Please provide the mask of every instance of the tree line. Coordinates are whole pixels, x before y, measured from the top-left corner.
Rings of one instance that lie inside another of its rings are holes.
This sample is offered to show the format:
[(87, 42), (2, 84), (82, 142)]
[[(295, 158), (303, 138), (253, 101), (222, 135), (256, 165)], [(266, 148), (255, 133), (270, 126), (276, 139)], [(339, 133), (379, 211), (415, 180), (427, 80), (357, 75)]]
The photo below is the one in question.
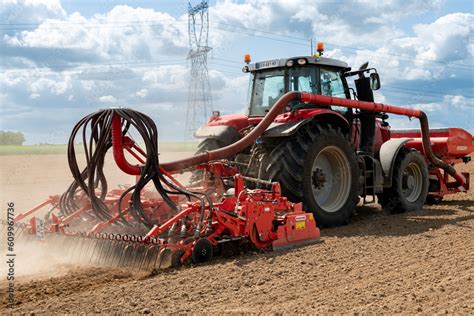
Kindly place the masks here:
[(25, 142), (25, 138), (23, 134), (24, 133), (19, 132), (5, 131), (0, 131), (0, 145), (21, 145)]

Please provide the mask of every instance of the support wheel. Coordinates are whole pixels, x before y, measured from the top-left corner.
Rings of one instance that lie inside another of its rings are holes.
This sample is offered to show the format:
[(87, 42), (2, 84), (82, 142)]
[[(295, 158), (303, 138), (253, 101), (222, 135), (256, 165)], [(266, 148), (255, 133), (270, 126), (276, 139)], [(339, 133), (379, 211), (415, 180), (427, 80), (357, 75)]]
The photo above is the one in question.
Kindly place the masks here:
[(305, 210), (314, 214), (318, 226), (328, 227), (348, 224), (358, 201), (358, 178), (359, 172), (355, 152), (349, 140), (342, 131), (331, 126), (323, 126), (312, 124), (303, 128), (294, 136), (274, 148), (270, 154), (271, 162), (266, 169), (270, 179), (280, 182), (284, 194), (293, 202), (303, 202)]
[(424, 158), (419, 152), (405, 148), (402, 148), (399, 152), (394, 165), (392, 179), (392, 186), (384, 191), (382, 198), (380, 202), (384, 211), (390, 214), (416, 211), (421, 210), (427, 198), (429, 181), (428, 178), (428, 169)]
[(428, 195), (426, 200), (426, 204), (431, 205), (437, 205), (443, 202), (443, 197), (442, 196), (438, 196)]
[(212, 259), (213, 255), (213, 247), (210, 241), (206, 238), (200, 238), (196, 243), (193, 250), (192, 255), (192, 259), (193, 263), (197, 264), (209, 261)]
[[(433, 205), (435, 205), (440, 204), (443, 200), (443, 196), (437, 195), (433, 195), (429, 194), (427, 197), (426, 202), (426, 204)], [(440, 193), (441, 190), (440, 187), (439, 181), (437, 180), (430, 179), (429, 182), (429, 192), (432, 193)]]

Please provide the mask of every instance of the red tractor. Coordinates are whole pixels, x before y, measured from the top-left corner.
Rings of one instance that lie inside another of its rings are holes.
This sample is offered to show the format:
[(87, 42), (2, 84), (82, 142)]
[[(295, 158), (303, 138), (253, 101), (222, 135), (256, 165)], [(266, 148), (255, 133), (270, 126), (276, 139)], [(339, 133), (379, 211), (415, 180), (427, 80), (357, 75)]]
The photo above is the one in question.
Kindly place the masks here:
[[(303, 202), (304, 210), (313, 212), (319, 226), (334, 226), (348, 224), (361, 197), (365, 203), (378, 201), (388, 213), (415, 211), (421, 209), (426, 201), (439, 202), (445, 194), (466, 190), (459, 182), (451, 183), (439, 164), (432, 164), (427, 153), (423, 153), (423, 139), (421, 130), (394, 131), (389, 127), (387, 111), (373, 111), (354, 106), (337, 106), (293, 99), (253, 144), (232, 157), (243, 175), (258, 179), (275, 181), (281, 184), (283, 194), (294, 202)], [(251, 64), (250, 56), (246, 54), (243, 72), (250, 74), (248, 114), (220, 115), (219, 111), (214, 111), (207, 124), (196, 131), (195, 136), (203, 139), (198, 148), (198, 153), (225, 147), (237, 141), (254, 129), (282, 96), (291, 91), (307, 92), (315, 95), (374, 102), (373, 90), (381, 88), (377, 71), (366, 63), (357, 70), (353, 70), (343, 61), (322, 57), (322, 45), (318, 46), (319, 55), (270, 60)], [(429, 130), (435, 157), (443, 160), (444, 165), (470, 161), (469, 154), (474, 151), (472, 136), (462, 129)], [(349, 86), (348, 78), (353, 78), (355, 90)], [(464, 182), (468, 184), (468, 174), (463, 174)]]

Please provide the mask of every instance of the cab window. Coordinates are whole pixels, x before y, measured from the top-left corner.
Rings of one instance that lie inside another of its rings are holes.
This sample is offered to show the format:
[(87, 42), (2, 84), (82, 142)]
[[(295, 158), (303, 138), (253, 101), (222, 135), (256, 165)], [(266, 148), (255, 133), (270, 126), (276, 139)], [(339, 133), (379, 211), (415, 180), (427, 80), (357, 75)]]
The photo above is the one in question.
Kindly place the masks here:
[(261, 115), (265, 115), (268, 111), (273, 105), (285, 92), (285, 85), (284, 70), (276, 70), (274, 71), (264, 72), (255, 74), (253, 94), (251, 100), (250, 115), (256, 116)]
[(321, 90), (321, 95), (332, 96), (342, 98), (346, 98), (345, 89), (339, 72), (325, 69), (321, 68), (320, 72)]
[(290, 91), (301, 91), (313, 93), (318, 93), (317, 88), (316, 72), (316, 68), (312, 67), (308, 67), (304, 68), (296, 68), (290, 69), (289, 76)]
[[(343, 82), (341, 78), (341, 72), (328, 69), (322, 68), (320, 70), (320, 74), (321, 94), (323, 95), (336, 97), (341, 98), (346, 98), (346, 91)], [(347, 112), (349, 108), (344, 107), (332, 106), (331, 108), (336, 111), (343, 112)]]

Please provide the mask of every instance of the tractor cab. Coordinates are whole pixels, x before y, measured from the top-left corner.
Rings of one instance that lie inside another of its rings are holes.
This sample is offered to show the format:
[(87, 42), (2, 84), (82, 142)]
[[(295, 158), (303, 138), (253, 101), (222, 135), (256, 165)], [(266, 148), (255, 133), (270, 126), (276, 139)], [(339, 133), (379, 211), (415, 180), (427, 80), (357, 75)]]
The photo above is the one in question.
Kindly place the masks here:
[[(278, 99), (286, 93), (292, 91), (306, 92), (339, 98), (356, 99), (363, 101), (374, 102), (374, 96), (373, 91), (380, 88), (380, 81), (376, 68), (368, 68), (368, 61), (352, 72), (348, 64), (339, 60), (323, 57), (324, 45), (318, 42), (318, 54), (311, 56), (302, 56), (264, 61), (250, 64), (250, 55), (246, 55), (244, 60), (246, 64), (241, 71), (245, 73), (250, 73), (249, 88), (249, 100), (248, 117), (263, 117), (270, 110)], [(308, 109), (320, 109), (332, 111), (336, 115), (342, 115), (350, 124), (354, 123), (362, 136), (356, 143), (356, 148), (373, 155), (375, 138), (379, 139), (377, 147), (381, 145), (380, 127), (387, 124), (381, 121), (377, 122), (377, 118), (383, 119), (385, 116), (366, 111), (358, 111), (355, 116), (351, 108), (344, 107), (305, 103), (298, 101), (293, 101), (288, 104), (286, 112)], [(268, 131), (262, 136), (281, 135), (279, 128), (272, 131)], [(355, 89), (349, 86), (348, 79), (354, 77), (353, 84)], [(317, 115), (313, 110), (306, 114), (313, 117)], [(303, 114), (303, 118), (309, 118)]]
[[(317, 56), (304, 56), (271, 60), (251, 64), (249, 55), (245, 56), (246, 65), (241, 69), (245, 73), (250, 73), (248, 96), (249, 100), (248, 116), (264, 116), (279, 98), (284, 94), (290, 91), (299, 91), (341, 98), (351, 98), (351, 90), (346, 78), (357, 75), (360, 77), (355, 80), (356, 91), (352, 94), (357, 98), (365, 101), (373, 101), (373, 91), (380, 87), (378, 75), (374, 68), (368, 69), (368, 63), (362, 65), (360, 69), (352, 72), (347, 63), (334, 59), (322, 57), (322, 48)], [(319, 106), (314, 104), (303, 104), (297, 101), (289, 104), (289, 110), (304, 108), (328, 108), (345, 114), (349, 109), (340, 107)], [(371, 73), (369, 77), (365, 77), (363, 73)]]
[[(249, 116), (264, 116), (279, 98), (284, 94), (290, 91), (301, 91), (343, 98), (350, 98), (349, 88), (343, 73), (351, 69), (344, 62), (328, 58), (312, 56), (297, 57), (280, 59), (254, 63), (244, 66), (243, 72), (250, 72), (249, 89), (249, 108), (248, 112)], [(305, 107), (314, 107), (314, 105), (306, 105), (293, 102), (290, 106), (293, 109)]]

